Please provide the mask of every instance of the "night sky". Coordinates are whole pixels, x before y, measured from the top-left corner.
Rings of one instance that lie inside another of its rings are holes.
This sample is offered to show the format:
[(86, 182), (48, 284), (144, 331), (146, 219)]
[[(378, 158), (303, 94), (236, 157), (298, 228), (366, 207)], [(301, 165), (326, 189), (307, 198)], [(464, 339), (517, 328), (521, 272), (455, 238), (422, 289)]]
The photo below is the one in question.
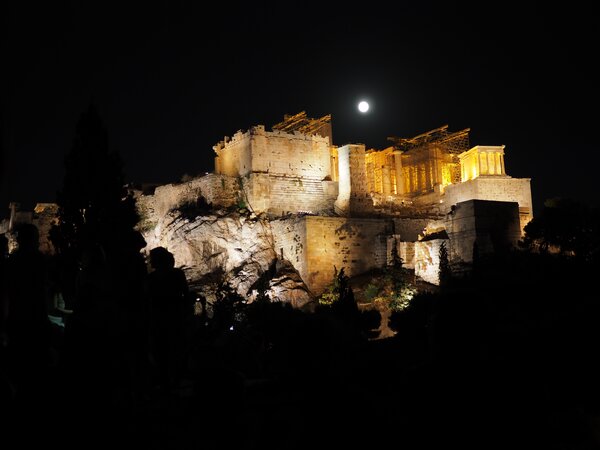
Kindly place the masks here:
[[(333, 138), (337, 146), (357, 141), (378, 149), (388, 146), (387, 136), (409, 137), (448, 123), (451, 132), (471, 127), (471, 145), (506, 145), (506, 172), (513, 177), (532, 177), (535, 215), (547, 197), (575, 197), (591, 205), (597, 205), (598, 152), (597, 109), (599, 102), (596, 32), (596, 15), (574, 2), (553, 7), (481, 2), (481, 6), (462, 6), (451, 2), (389, 7), (388, 2), (365, 1), (356, 6), (325, 6), (310, 2), (246, 2), (242, 4), (168, 1), (113, 5), (109, 2), (48, 2), (44, 4), (13, 2), (1, 15), (3, 33), (2, 148), (0, 216), (8, 215), (8, 201), (18, 201), (28, 210), (37, 202), (54, 202), (63, 177), (63, 158), (71, 146), (78, 117), (93, 101), (107, 126), (111, 148), (120, 152), (127, 181), (165, 183), (177, 181), (185, 174), (199, 174), (213, 169), (214, 143), (258, 123), (270, 127), (288, 114), (304, 111), (313, 118), (332, 113)], [(370, 100), (372, 110), (364, 116), (355, 109), (360, 98)]]

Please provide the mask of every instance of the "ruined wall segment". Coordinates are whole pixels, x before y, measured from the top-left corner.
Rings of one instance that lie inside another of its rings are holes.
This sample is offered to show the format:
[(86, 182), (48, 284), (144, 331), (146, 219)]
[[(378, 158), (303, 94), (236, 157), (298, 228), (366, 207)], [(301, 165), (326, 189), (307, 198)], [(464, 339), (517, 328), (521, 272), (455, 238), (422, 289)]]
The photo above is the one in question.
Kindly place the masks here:
[(415, 275), (427, 282), (435, 285), (439, 285), (439, 273), (440, 251), (441, 247), (444, 242), (448, 243), (448, 239), (430, 239), (414, 243), (415, 267)]
[(274, 243), (274, 248), (278, 258), (291, 262), (295, 269), (299, 272), (303, 279), (307, 272), (306, 261), (306, 247), (307, 243), (306, 232), (306, 221), (304, 216), (291, 216), (289, 217), (272, 220), (271, 224)]
[(238, 131), (232, 138), (226, 137), (223, 140), (213, 147), (217, 155), (215, 158), (215, 173), (221, 175), (225, 175), (233, 177), (243, 176), (247, 174), (251, 171), (251, 146), (250, 131), (246, 132)]
[(432, 219), (428, 217), (426, 218), (418, 218), (402, 217), (402, 218), (393, 218), (395, 233), (399, 235), (402, 242), (414, 242), (419, 239), (419, 235), (423, 235), (423, 231), (428, 224)]
[(375, 268), (381, 268), (386, 265), (388, 256), (388, 235), (393, 234), (393, 225), (392, 220), (331, 217), (306, 216), (306, 236), (305, 257), (306, 265), (303, 271), (299, 270), (305, 282), (313, 292), (317, 294), (322, 293), (328, 284), (332, 282), (334, 274), (334, 265), (339, 271), (343, 266), (347, 275), (352, 276), (361, 274)]
[(501, 252), (516, 247), (520, 238), (519, 205), (515, 202), (509, 202), (478, 200), (471, 200), (458, 203), (452, 211), (445, 217), (445, 228), (450, 240), (448, 251), (450, 263), (472, 263), (475, 251), (481, 256), (488, 254)]
[(365, 157), (365, 148), (364, 144), (348, 144), (337, 149), (338, 155), (338, 196), (335, 202), (335, 211), (339, 214), (345, 216), (363, 216), (373, 212), (373, 204), (369, 191), (369, 181), (367, 177)]
[(145, 195), (140, 192), (134, 192), (136, 200), (136, 206), (141, 217), (140, 227), (146, 229), (156, 224), (157, 220), (163, 217), (173, 210), (180, 208), (185, 205), (196, 205), (202, 199), (216, 208), (222, 207), (227, 208), (237, 204), (241, 194), (238, 178), (224, 175), (209, 174), (201, 177), (195, 178), (187, 182), (168, 184), (156, 187), (153, 194)]
[(337, 185), (332, 181), (332, 154), (330, 144), (330, 137), (317, 134), (306, 134), (296, 130), (287, 131), (277, 130), (270, 132), (265, 130), (263, 125), (251, 127), (248, 132), (236, 134), (231, 140), (227, 138), (214, 147), (217, 156), (215, 160), (215, 171), (221, 174), (240, 177), (240, 182), (244, 189), (244, 200), (249, 208), (257, 213), (265, 212), (276, 216), (290, 212), (294, 213), (301, 212), (319, 213), (332, 211), (334, 202), (337, 197)]
[(337, 183), (325, 180), (306, 179), (272, 175), (259, 173), (253, 173), (244, 182), (244, 186), (250, 208), (255, 212), (267, 212), (273, 216), (279, 216), (291, 213), (326, 213), (332, 211), (332, 206), (337, 196)]
[(307, 135), (296, 131), (292, 133), (280, 131), (267, 132), (263, 125), (251, 127), (247, 133), (237, 132), (232, 139), (226, 138), (213, 147), (217, 155), (215, 159), (215, 173), (233, 176), (244, 176), (250, 173), (268, 173), (273, 175), (322, 180), (327, 178), (331, 179), (330, 147), (328, 138), (317, 135)]
[(443, 205), (446, 212), (450, 211), (453, 205), (470, 200), (486, 200), (518, 203), (520, 222), (520, 229), (522, 234), (526, 224), (533, 218), (530, 178), (513, 178), (506, 176), (478, 176), (477, 178), (458, 184), (449, 186), (446, 188)]
[(388, 235), (392, 234), (393, 224), (390, 220), (311, 216), (306, 215), (284, 218), (271, 221), (274, 239), (274, 244), (277, 255), (291, 262), (313, 294), (318, 296), (333, 281), (335, 267), (339, 271), (343, 266), (347, 275), (351, 276), (360, 274), (372, 269), (384, 267), (389, 257)]
[(263, 126), (252, 127), (249, 135), (251, 142), (251, 172), (266, 173), (274, 175), (320, 180), (331, 177), (330, 150), (328, 138), (317, 135), (307, 135), (297, 132), (289, 133), (280, 131), (266, 132)]

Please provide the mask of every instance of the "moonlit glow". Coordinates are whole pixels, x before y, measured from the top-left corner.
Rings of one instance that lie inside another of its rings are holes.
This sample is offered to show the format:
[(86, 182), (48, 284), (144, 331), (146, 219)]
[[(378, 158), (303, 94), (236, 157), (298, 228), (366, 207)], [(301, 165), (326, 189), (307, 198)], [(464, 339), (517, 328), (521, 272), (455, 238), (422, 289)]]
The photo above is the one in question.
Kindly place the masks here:
[(365, 113), (369, 110), (369, 103), (365, 101), (362, 101), (358, 104), (358, 108), (360, 112)]

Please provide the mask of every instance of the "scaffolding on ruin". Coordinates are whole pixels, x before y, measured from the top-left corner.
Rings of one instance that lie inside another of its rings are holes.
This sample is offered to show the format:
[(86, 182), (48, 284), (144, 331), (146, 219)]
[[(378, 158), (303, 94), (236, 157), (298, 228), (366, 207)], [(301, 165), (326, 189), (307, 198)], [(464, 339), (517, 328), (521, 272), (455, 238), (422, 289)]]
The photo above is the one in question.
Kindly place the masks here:
[(318, 119), (309, 118), (304, 110), (300, 113), (293, 115), (285, 115), (283, 121), (272, 126), (272, 129), (289, 133), (296, 131), (300, 132), (300, 133), (309, 135), (319, 133), (327, 135), (331, 133), (323, 133), (323, 131), (330, 127), (331, 117), (331, 113)]
[(402, 138), (393, 136), (387, 138), (393, 145), (396, 150), (400, 150), (404, 152), (414, 151), (423, 148), (430, 148), (434, 147), (442, 149), (443, 152), (456, 155), (469, 150), (469, 137), (470, 127), (456, 132), (448, 132), (448, 124), (444, 126), (434, 129), (411, 138)]
[(403, 151), (403, 163), (410, 174), (410, 183), (413, 187), (408, 191), (416, 193), (423, 193), (431, 191), (439, 184), (445, 185), (459, 183), (461, 179), (460, 166), (458, 160), (458, 155), (469, 150), (469, 128), (454, 132), (448, 131), (448, 124), (410, 138), (388, 137), (388, 140), (392, 142), (395, 150)]

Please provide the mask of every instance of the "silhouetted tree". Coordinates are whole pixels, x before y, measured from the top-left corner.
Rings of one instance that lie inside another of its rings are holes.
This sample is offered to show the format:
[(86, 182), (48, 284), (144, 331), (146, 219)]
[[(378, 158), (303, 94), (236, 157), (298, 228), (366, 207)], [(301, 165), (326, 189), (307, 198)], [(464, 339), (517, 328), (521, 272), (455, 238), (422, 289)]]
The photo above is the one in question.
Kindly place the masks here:
[(344, 267), (341, 268), (339, 272), (334, 265), (334, 276), (332, 282), (326, 289), (319, 299), (319, 304), (326, 307), (332, 307), (337, 304), (337, 309), (345, 309), (346, 305), (351, 302), (354, 303), (354, 296), (351, 288), (349, 284), (349, 278), (345, 273)]
[(71, 297), (70, 288), (73, 284), (77, 268), (77, 261), (83, 248), (88, 246), (99, 245), (104, 249), (109, 263), (130, 260), (123, 255), (131, 251), (139, 251), (146, 243), (138, 244), (140, 237), (135, 235), (133, 228), (139, 219), (135, 206), (135, 201), (129, 193), (125, 185), (121, 158), (117, 152), (109, 150), (107, 131), (95, 107), (91, 104), (78, 120), (73, 146), (65, 158), (65, 172), (62, 189), (57, 193), (57, 202), (59, 206), (59, 223), (51, 229), (50, 238), (61, 260), (64, 290), (67, 297)]
[(392, 263), (386, 267), (384, 274), (384, 282), (381, 288), (380, 294), (384, 294), (384, 296), (389, 298), (389, 306), (393, 311), (397, 311), (406, 307), (412, 298), (415, 292), (414, 288), (410, 284), (407, 279), (407, 272), (403, 265), (403, 261), (397, 251), (397, 244), (395, 240), (392, 249)]
[(452, 275), (451, 271), (446, 243), (447, 242), (442, 242), (439, 252), (439, 280), (440, 286), (446, 286)]
[(391, 251), (392, 255), (391, 267), (395, 269), (400, 270), (402, 269), (403, 261), (398, 252), (397, 243), (398, 242), (394, 239)]
[(107, 248), (112, 247), (131, 231), (139, 219), (135, 207), (135, 202), (129, 194), (125, 185), (121, 158), (117, 152), (109, 150), (107, 131), (95, 107), (91, 104), (87, 111), (82, 114), (76, 126), (76, 133), (72, 148), (65, 158), (65, 172), (63, 186), (57, 197), (59, 208), (59, 224), (53, 232), (53, 242), (59, 252), (81, 248), (82, 243), (94, 240)]
[(529, 249), (537, 249), (543, 252), (552, 251), (588, 260), (597, 258), (600, 245), (600, 213), (598, 209), (591, 208), (577, 201), (570, 199), (557, 198), (546, 200), (544, 209), (525, 226), (525, 237), (522, 244)]

